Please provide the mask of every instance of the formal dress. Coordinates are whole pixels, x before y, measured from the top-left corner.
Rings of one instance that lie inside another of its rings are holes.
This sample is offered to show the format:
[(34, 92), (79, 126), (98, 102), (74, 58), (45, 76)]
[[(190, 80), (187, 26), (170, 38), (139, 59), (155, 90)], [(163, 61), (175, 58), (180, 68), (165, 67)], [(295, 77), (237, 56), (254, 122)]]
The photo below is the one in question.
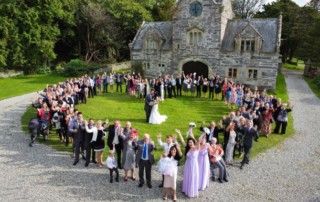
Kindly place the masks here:
[(226, 148), (226, 163), (228, 164), (232, 163), (233, 159), (233, 154), (235, 141), (236, 135), (235, 131), (230, 131), (229, 138)]
[(135, 142), (131, 140), (127, 140), (129, 141), (126, 141), (126, 152), (124, 153), (125, 157), (125, 160), (123, 162), (123, 169), (127, 170), (134, 169), (135, 167), (135, 157), (136, 159), (134, 147), (135, 147)]
[(93, 143), (94, 151), (99, 152), (99, 151), (103, 151), (105, 148), (105, 140), (104, 142), (105, 132), (102, 130), (98, 130), (97, 134), (97, 138), (95, 142)]
[(189, 151), (186, 156), (186, 160), (184, 170), (183, 182), (183, 186), (182, 191), (189, 197), (196, 197), (198, 196), (199, 180), (199, 176), (198, 157), (199, 151), (195, 150), (196, 151)]
[(166, 120), (167, 118), (167, 116), (165, 115), (160, 115), (158, 108), (158, 104), (155, 104), (152, 108), (149, 120), (149, 123), (154, 124), (160, 124)]
[(199, 168), (199, 190), (203, 190), (207, 187), (209, 186), (210, 169), (210, 165), (208, 151), (209, 144), (207, 142), (204, 147), (204, 148), (199, 150), (198, 160)]

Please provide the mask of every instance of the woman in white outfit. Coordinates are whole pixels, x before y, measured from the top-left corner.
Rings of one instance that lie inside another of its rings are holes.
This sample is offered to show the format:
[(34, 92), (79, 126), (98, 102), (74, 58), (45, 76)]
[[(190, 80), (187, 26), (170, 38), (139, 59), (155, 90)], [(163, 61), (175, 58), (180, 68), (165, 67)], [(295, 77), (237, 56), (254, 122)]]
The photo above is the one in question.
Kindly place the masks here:
[(167, 118), (167, 116), (165, 115), (160, 115), (158, 108), (159, 98), (157, 97), (154, 102), (154, 104), (152, 108), (149, 120), (150, 125), (151, 124), (160, 124), (166, 120)]
[(235, 126), (234, 122), (231, 122), (229, 126), (226, 128), (226, 132), (229, 133), (229, 138), (226, 149), (226, 164), (228, 165), (232, 165), (233, 161), (233, 155), (234, 147), (236, 143), (236, 137)]

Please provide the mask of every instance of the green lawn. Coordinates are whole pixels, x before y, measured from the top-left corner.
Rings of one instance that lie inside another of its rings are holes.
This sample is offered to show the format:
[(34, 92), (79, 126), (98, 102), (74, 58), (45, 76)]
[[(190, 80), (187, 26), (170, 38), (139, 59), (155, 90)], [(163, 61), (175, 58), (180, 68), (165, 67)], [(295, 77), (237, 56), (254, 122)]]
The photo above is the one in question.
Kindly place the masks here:
[(51, 84), (56, 83), (65, 79), (64, 77), (54, 74), (50, 74), (48, 75), (37, 75), (19, 76), (10, 78), (0, 79), (0, 100), (29, 93), (40, 90), (43, 90), (46, 84)]
[[(85, 119), (93, 118), (96, 120), (104, 120), (108, 118), (111, 124), (114, 119), (119, 119), (124, 126), (126, 121), (131, 121), (133, 127), (137, 129), (140, 137), (145, 133), (149, 133), (152, 139), (156, 141), (156, 135), (160, 132), (163, 136), (163, 140), (167, 134), (174, 134), (175, 129), (179, 128), (184, 136), (186, 132), (190, 121), (197, 123), (197, 127), (194, 131), (196, 136), (200, 135), (199, 127), (202, 121), (206, 121), (207, 126), (211, 120), (218, 122), (224, 114), (228, 114), (230, 112), (230, 108), (226, 107), (221, 101), (212, 101), (205, 98), (198, 98), (185, 96), (171, 99), (167, 99), (163, 102), (159, 104), (160, 113), (168, 116), (168, 120), (160, 125), (151, 125), (145, 123), (145, 114), (143, 109), (144, 105), (144, 101), (131, 97), (126, 94), (116, 93), (108, 93), (89, 99), (87, 104), (81, 104), (75, 107), (83, 112)], [(288, 127), (287, 131), (287, 135), (271, 135), (269, 138), (261, 137), (258, 143), (255, 143), (251, 155), (253, 157), (260, 153), (281, 143), (284, 139), (293, 134), (293, 120), (291, 115), (290, 115)], [(279, 97), (281, 97), (284, 102), (288, 99), (284, 77), (281, 73), (277, 80), (277, 89), (273, 94)], [(44, 142), (39, 138), (40, 142), (47, 144), (60, 151), (71, 151), (71, 146), (65, 148), (64, 144), (59, 142), (58, 137), (54, 132), (49, 141)], [(27, 131), (27, 124), (31, 117), (35, 117), (35, 110), (30, 106), (22, 118), (23, 130)], [(158, 159), (161, 153), (161, 149), (155, 152), (156, 159)], [(220, 135), (221, 141), (223, 137), (222, 132)], [(106, 158), (106, 150), (104, 156)]]
[(308, 77), (304, 77), (305, 82), (306, 81), (310, 88), (317, 97), (320, 98), (320, 90), (318, 86), (314, 83), (314, 79)]
[(292, 60), (292, 61), (296, 63), (296, 65), (294, 64), (284, 63), (283, 62), (282, 67), (286, 69), (299, 70), (303, 70), (304, 68), (304, 62), (303, 60), (299, 60), (295, 58)]

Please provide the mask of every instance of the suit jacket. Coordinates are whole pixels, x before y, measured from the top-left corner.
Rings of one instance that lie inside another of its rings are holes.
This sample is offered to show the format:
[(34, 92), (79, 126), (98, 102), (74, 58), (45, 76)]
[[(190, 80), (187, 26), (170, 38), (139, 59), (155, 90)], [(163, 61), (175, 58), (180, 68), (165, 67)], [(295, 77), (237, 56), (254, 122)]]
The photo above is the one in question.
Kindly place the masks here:
[(145, 99), (145, 104), (144, 109), (147, 110), (151, 110), (152, 108), (153, 107), (149, 105), (149, 103), (154, 101), (154, 99), (152, 95), (150, 94), (148, 94)]
[(179, 83), (179, 78), (176, 78), (176, 86), (182, 87), (180, 86), (182, 86), (184, 82), (184, 78), (181, 78), (181, 83)]
[[(113, 141), (115, 134), (115, 127), (116, 126), (112, 125), (110, 127), (109, 125), (108, 131), (109, 135), (108, 133), (107, 145), (110, 147), (108, 148), (112, 148)], [(117, 138), (119, 139), (119, 144), (121, 147), (122, 149), (123, 145), (123, 141), (121, 137)]]
[[(137, 143), (137, 147), (136, 145), (137, 151), (136, 159), (136, 163), (138, 166), (141, 159), (143, 151), (144, 145), (145, 142), (143, 140), (139, 140)], [(154, 159), (153, 150), (156, 150), (156, 146), (154, 146), (150, 143), (148, 143), (148, 159), (151, 164), (155, 163), (154, 162)]]
[[(217, 144), (219, 144), (219, 134), (217, 133), (222, 132), (225, 130), (223, 129), (219, 129), (216, 125), (213, 132), (213, 137), (217, 138)], [(210, 143), (209, 139), (210, 135), (211, 134), (206, 134), (206, 140), (209, 144)], [(202, 127), (200, 127), (200, 131), (204, 132), (204, 128)], [(211, 131), (211, 127), (210, 126), (206, 127)]]
[(254, 128), (253, 127), (250, 129), (246, 127), (245, 126), (243, 130), (244, 138), (243, 143), (245, 146), (252, 147), (253, 143), (253, 138), (256, 142), (258, 139), (258, 131)]

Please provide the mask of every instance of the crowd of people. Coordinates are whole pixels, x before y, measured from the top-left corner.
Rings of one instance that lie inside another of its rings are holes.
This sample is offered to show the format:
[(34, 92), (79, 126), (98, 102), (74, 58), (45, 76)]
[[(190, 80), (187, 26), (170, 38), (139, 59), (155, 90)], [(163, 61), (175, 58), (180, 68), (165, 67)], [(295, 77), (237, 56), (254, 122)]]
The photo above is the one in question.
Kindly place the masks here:
[[(93, 77), (85, 76), (78, 78), (66, 80), (55, 85), (47, 85), (44, 91), (40, 93), (37, 102), (33, 99), (32, 104), (37, 110), (38, 119), (40, 123), (48, 122), (51, 129), (53, 124), (61, 141), (67, 145), (72, 142), (73, 148), (73, 165), (77, 165), (80, 160), (80, 156), (84, 159), (86, 168), (90, 163), (94, 163), (101, 167), (106, 166), (110, 172), (110, 183), (113, 183), (113, 174), (116, 173), (115, 181), (119, 182), (119, 169), (124, 169), (124, 181), (136, 181), (136, 167), (138, 167), (139, 187), (146, 185), (152, 189), (152, 179), (151, 172), (154, 161), (153, 151), (157, 149), (156, 143), (151, 140), (149, 134), (143, 134), (139, 140), (138, 130), (133, 128), (129, 120), (122, 126), (120, 120), (115, 120), (110, 126), (108, 120), (99, 120), (95, 122), (94, 119), (84, 120), (83, 115), (74, 107), (80, 103), (87, 103), (88, 99), (100, 94), (114, 91), (113, 87), (116, 83), (116, 91), (122, 92), (122, 82), (126, 80), (126, 93), (147, 100), (154, 92), (162, 100), (181, 95), (183, 90), (185, 95), (201, 96), (205, 97), (208, 90), (210, 99), (214, 98), (223, 100), (230, 107), (231, 111), (228, 116), (223, 116), (217, 125), (213, 120), (208, 126), (202, 121), (198, 139), (194, 133), (195, 123), (190, 123), (185, 140), (179, 129), (166, 137), (166, 141), (162, 143), (161, 134), (157, 136), (158, 144), (162, 149), (163, 153), (156, 169), (162, 174), (162, 183), (158, 186), (163, 188), (163, 199), (168, 199), (169, 189), (173, 190), (173, 200), (177, 200), (176, 196), (178, 168), (181, 159), (185, 157), (182, 192), (189, 197), (195, 197), (199, 195), (199, 191), (206, 189), (209, 185), (209, 180), (216, 181), (221, 183), (229, 181), (227, 168), (234, 163), (233, 159), (237, 151), (240, 159), (243, 155), (240, 165), (240, 169), (250, 162), (249, 154), (253, 145), (253, 140), (258, 141), (259, 136), (263, 135), (269, 137), (272, 132), (272, 123), (276, 123), (273, 133), (285, 134), (288, 120), (288, 114), (294, 107), (289, 103), (282, 103), (280, 99), (268, 94), (264, 88), (261, 92), (256, 87), (252, 90), (227, 78), (221, 79), (217, 76), (208, 79), (194, 74), (186, 75), (182, 74), (175, 78), (170, 75), (151, 80), (144, 79), (138, 74), (104, 74)], [(107, 145), (109, 149), (108, 156), (104, 164), (103, 153)], [(184, 149), (184, 155), (181, 150), (182, 145)], [(219, 171), (218, 176), (216, 172), (217, 167)], [(223, 133), (223, 138), (218, 135)]]

